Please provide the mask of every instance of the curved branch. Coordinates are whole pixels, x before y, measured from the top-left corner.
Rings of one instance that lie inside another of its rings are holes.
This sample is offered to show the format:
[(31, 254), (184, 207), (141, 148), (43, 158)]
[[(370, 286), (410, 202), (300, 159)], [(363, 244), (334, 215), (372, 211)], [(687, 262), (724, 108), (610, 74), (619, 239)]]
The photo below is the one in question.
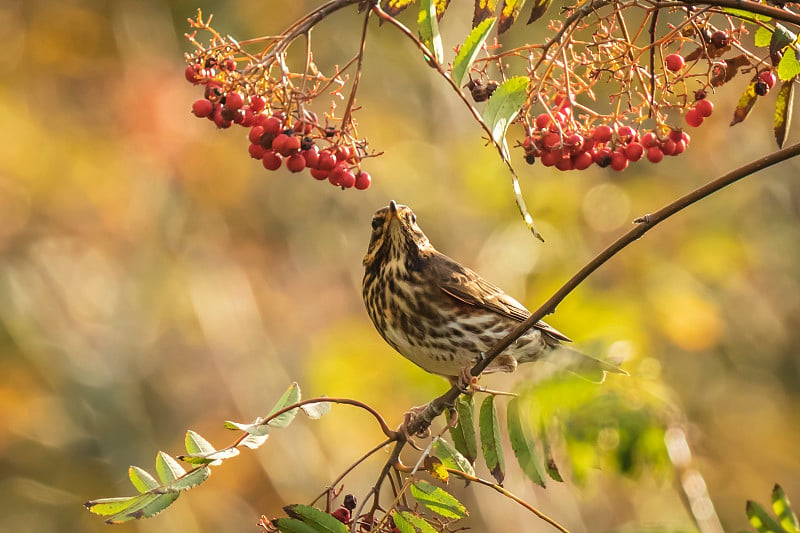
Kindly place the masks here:
[[(800, 155), (800, 142), (793, 145), (746, 164), (690, 192), (651, 214), (645, 215), (634, 220), (635, 226), (620, 237), (591, 260), (574, 275), (555, 293), (524, 321), (484, 354), (482, 360), (471, 369), (472, 376), (479, 376), (495, 358), (545, 316), (553, 312), (558, 304), (590, 275), (617, 254), (658, 224), (689, 206), (734, 183), (761, 170), (796, 156)], [(414, 434), (428, 425), (448, 407), (452, 406), (461, 392), (455, 385), (444, 394), (431, 402), (423, 413), (412, 421), (407, 428), (408, 434)]]

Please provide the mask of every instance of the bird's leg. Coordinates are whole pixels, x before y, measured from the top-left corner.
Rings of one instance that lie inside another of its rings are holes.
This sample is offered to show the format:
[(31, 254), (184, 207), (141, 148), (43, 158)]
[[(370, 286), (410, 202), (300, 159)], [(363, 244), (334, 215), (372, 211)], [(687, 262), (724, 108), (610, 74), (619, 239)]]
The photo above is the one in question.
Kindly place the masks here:
[[(425, 404), (420, 406), (412, 407), (409, 411), (404, 414), (404, 420), (398, 429), (408, 443), (417, 450), (422, 451), (414, 444), (408, 431), (409, 425), (418, 417), (422, 415), (429, 405)], [(421, 438), (426, 438), (430, 436), (430, 430), (429, 425), (419, 429), (414, 436)]]
[(481, 388), (478, 384), (478, 378), (471, 375), (471, 366), (465, 366), (459, 372), (458, 376), (453, 376), (447, 377), (451, 384), (451, 386), (457, 387), (463, 394), (471, 394), (477, 391), (481, 391)]

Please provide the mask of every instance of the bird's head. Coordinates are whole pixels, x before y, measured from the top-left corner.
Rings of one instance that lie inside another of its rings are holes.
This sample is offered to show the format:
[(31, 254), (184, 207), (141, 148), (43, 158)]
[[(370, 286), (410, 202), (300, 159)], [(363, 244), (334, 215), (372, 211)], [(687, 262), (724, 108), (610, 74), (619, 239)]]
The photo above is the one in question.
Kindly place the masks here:
[(403, 257), (417, 259), (419, 251), (431, 247), (428, 239), (416, 223), (416, 216), (409, 207), (397, 204), (393, 199), (389, 205), (378, 210), (372, 218), (372, 231), (367, 253), (363, 261), (364, 266), (368, 268), (377, 262), (386, 261)]

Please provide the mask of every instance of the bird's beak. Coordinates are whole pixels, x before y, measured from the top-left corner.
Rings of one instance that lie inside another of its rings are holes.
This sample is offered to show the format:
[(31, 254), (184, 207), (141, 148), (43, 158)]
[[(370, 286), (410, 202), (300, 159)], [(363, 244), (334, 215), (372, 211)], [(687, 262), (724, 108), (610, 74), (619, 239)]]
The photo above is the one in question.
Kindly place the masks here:
[(388, 207), (389, 207), (389, 213), (391, 217), (396, 217), (398, 211), (396, 202), (393, 200), (391, 200)]

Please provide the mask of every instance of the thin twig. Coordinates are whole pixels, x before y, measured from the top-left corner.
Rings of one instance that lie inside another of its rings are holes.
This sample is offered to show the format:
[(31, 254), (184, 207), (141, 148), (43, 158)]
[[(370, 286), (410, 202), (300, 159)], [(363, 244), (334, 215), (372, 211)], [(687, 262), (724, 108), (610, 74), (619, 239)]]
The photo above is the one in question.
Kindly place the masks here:
[(352, 464), (333, 481), (329, 485), (329, 487), (313, 500), (310, 505), (314, 505), (319, 499), (326, 495), (331, 487), (335, 487), (353, 470), (364, 461), (371, 456), (395, 440), (391, 438), (388, 438), (379, 444), (362, 456)]

